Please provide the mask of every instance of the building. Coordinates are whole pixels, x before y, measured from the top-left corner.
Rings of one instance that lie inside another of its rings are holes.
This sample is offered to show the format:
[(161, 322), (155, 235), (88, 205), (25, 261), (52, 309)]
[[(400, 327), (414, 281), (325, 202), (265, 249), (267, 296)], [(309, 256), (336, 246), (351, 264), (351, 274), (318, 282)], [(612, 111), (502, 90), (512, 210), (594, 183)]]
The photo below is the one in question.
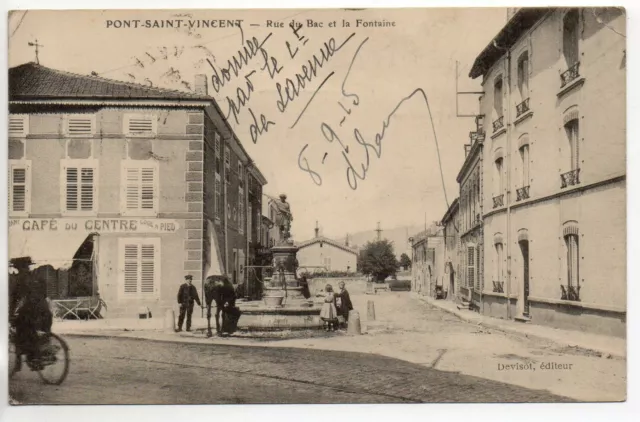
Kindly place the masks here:
[(448, 290), (448, 283), (444, 284), (444, 228), (438, 224), (433, 223), (428, 229), (417, 234), (409, 239), (412, 246), (412, 285), (411, 290), (419, 294), (432, 297), (435, 297), (435, 293), (436, 285), (442, 285), (444, 290)]
[(250, 263), (249, 243), (260, 234), (262, 187), (266, 181), (226, 122), (214, 99), (208, 95), (206, 76), (196, 76), (194, 93), (186, 93), (58, 71), (31, 62), (9, 69), (9, 235), (10, 257), (28, 255), (46, 267), (49, 292), (57, 299), (99, 295), (108, 306), (108, 316), (133, 316), (144, 306), (157, 315), (174, 306), (177, 289), (187, 274), (192, 275), (194, 284), (200, 289), (206, 275), (228, 273), (236, 284), (242, 283), (245, 265)]
[(468, 306), (472, 309), (480, 309), (482, 298), (484, 268), (483, 264), (484, 248), (483, 226), (482, 222), (483, 208), (482, 200), (484, 191), (483, 180), (483, 157), (484, 133), (481, 127), (481, 119), (477, 119), (478, 131), (470, 133), (470, 143), (464, 146), (465, 150), (465, 160), (457, 176), (457, 181), (460, 186), (459, 209), (459, 226), (460, 282), (457, 290), (458, 298), (464, 306)]
[(314, 238), (300, 243), (296, 245), (299, 249), (297, 253), (297, 257), (300, 272), (330, 272), (334, 271), (339, 272), (355, 273), (357, 269), (358, 250), (349, 246), (348, 241), (342, 243), (319, 235), (319, 228), (316, 226)]
[[(486, 195), (477, 195), (482, 201), (477, 210), (469, 212), (468, 190), (462, 181), (460, 208), (462, 219), (461, 242), (468, 248), (467, 275), (468, 288), (482, 294), (482, 312), (491, 316), (519, 319), (549, 326), (625, 336), (626, 327), (626, 190), (625, 153), (626, 85), (625, 14), (622, 8), (524, 8), (516, 10), (506, 25), (477, 57), (470, 73), (471, 78), (482, 77), (483, 94), (479, 103), (487, 136), (484, 148), (479, 147), (467, 158), (479, 162), (476, 177), (484, 178)], [(482, 216), (483, 222), (475, 236), (478, 247), (476, 259), (468, 234), (476, 212)], [(485, 287), (478, 283), (483, 274), (482, 268), (472, 266), (484, 262)], [(484, 242), (484, 260), (480, 254)]]
[(459, 216), (459, 201), (457, 197), (451, 204), (441, 220), (441, 226), (443, 226), (444, 248), (443, 247), (444, 261), (443, 271), (442, 275), (444, 288), (448, 291), (447, 299), (454, 301), (458, 294), (458, 287), (460, 283), (460, 260), (459, 237), (459, 229), (460, 225)]

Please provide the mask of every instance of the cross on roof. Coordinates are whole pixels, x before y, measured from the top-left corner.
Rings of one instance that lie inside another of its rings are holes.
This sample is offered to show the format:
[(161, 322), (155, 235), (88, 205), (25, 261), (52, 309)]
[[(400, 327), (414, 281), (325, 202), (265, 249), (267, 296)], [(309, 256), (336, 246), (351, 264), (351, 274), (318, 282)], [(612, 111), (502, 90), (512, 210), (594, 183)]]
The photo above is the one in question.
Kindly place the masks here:
[(38, 44), (38, 40), (36, 38), (35, 42), (28, 42), (28, 45), (31, 47), (35, 47), (35, 52), (36, 64), (39, 64), (39, 47), (44, 47), (44, 45), (40, 44)]

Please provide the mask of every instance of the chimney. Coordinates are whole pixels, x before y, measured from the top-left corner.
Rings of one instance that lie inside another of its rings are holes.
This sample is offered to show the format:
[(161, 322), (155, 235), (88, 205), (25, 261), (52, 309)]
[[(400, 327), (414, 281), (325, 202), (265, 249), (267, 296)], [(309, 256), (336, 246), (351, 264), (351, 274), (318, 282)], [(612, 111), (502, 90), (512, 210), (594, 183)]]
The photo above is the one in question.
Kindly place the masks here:
[(195, 76), (194, 90), (196, 94), (204, 95), (208, 95), (208, 91), (207, 76), (203, 74), (199, 74)]
[(348, 248), (349, 244), (349, 234), (347, 234), (346, 237), (345, 242), (345, 246), (347, 246)]
[(316, 221), (316, 226), (314, 230), (315, 232), (315, 238), (318, 238), (319, 236), (319, 232), (318, 221)]

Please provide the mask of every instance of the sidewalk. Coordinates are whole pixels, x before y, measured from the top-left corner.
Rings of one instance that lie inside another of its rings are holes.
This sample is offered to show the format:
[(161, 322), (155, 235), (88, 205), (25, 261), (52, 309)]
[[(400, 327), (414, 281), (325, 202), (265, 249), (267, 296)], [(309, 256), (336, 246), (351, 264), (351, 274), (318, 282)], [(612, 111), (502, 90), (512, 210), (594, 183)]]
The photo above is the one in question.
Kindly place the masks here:
[[(164, 330), (164, 317), (145, 320), (129, 319), (111, 319), (87, 321), (55, 321), (53, 332), (73, 336), (135, 338), (158, 342), (207, 344), (212, 346), (225, 345), (265, 348), (295, 348), (376, 354), (406, 361), (441, 371), (450, 371), (534, 389), (539, 389), (583, 401), (620, 401), (626, 398), (626, 365), (624, 340), (554, 329), (485, 317), (471, 311), (459, 311), (452, 302), (430, 300), (407, 292), (387, 292), (375, 295), (353, 294), (352, 300), (361, 317), (362, 335), (354, 336), (344, 332), (326, 333), (322, 330), (287, 331), (267, 333), (253, 332), (237, 332), (231, 337), (205, 337), (206, 319), (194, 314), (192, 328), (196, 331), (176, 333)], [(544, 363), (571, 366), (570, 370), (546, 371), (539, 368), (535, 371), (523, 370), (504, 371), (499, 368), (515, 363), (532, 364), (537, 367)], [(367, 310), (368, 301), (375, 304), (375, 320), (369, 321)]]
[(413, 296), (430, 305), (452, 314), (467, 322), (474, 323), (478, 325), (528, 337), (548, 340), (572, 348), (578, 348), (595, 352), (600, 355), (626, 359), (626, 339), (617, 337), (594, 334), (570, 330), (564, 330), (544, 326), (501, 319), (485, 316), (473, 311), (464, 309), (460, 310), (455, 302), (447, 300), (436, 300), (432, 298), (414, 294)]

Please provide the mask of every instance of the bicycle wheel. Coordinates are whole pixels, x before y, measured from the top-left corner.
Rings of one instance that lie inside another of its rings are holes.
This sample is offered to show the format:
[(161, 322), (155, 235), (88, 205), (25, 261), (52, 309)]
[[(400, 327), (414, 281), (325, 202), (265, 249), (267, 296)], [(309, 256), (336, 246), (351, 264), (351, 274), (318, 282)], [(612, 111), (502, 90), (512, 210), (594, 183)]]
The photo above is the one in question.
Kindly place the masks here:
[(68, 373), (70, 364), (69, 353), (69, 349), (67, 343), (62, 338), (55, 334), (51, 333), (50, 338), (50, 347), (53, 353), (45, 358), (44, 368), (37, 372), (45, 384), (60, 385), (65, 379)]

